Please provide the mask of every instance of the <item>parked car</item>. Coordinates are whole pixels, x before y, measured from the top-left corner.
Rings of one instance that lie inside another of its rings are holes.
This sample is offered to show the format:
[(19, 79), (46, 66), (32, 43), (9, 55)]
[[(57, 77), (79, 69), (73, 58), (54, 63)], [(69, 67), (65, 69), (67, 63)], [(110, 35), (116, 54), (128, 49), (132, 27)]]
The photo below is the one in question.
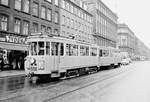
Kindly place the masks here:
[(127, 65), (131, 63), (132, 62), (130, 58), (123, 58), (121, 62), (122, 65)]

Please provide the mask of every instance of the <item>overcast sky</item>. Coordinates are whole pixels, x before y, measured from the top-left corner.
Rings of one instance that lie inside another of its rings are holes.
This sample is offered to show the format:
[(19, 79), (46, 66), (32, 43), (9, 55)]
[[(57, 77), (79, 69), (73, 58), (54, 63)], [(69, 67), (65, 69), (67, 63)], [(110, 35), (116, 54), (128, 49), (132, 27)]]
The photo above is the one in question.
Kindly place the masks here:
[(119, 17), (119, 21), (122, 22), (126, 23), (131, 29), (140, 40), (143, 41), (150, 49), (150, 10), (149, 12), (150, 8), (150, 0), (102, 0), (106, 5), (116, 13), (117, 13), (118, 17)]

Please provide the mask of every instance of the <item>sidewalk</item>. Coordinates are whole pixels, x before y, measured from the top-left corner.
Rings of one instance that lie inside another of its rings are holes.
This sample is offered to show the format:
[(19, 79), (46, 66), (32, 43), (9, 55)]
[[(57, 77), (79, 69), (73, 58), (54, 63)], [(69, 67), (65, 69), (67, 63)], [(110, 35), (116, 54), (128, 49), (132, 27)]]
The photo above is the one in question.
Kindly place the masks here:
[(21, 70), (12, 70), (8, 71), (0, 71), (0, 78), (8, 77), (19, 76), (25, 76), (25, 71), (23, 70), (19, 71)]

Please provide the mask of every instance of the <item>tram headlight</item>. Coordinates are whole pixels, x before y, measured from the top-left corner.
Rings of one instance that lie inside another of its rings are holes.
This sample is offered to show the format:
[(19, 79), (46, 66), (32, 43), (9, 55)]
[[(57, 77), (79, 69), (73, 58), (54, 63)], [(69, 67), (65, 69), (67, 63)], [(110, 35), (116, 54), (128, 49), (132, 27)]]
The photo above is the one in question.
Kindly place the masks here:
[(39, 68), (37, 69), (41, 70), (44, 70), (44, 61), (39, 61)]
[(32, 65), (37, 61), (33, 58), (30, 59), (31, 65)]

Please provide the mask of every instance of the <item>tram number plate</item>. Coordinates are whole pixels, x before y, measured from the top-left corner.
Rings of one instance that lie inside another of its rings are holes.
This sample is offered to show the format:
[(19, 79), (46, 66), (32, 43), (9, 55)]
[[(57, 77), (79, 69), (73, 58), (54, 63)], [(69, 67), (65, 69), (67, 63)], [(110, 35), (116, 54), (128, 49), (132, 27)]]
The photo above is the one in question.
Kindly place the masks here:
[(31, 67), (31, 69), (29, 70), (33, 71), (37, 71), (37, 67)]

